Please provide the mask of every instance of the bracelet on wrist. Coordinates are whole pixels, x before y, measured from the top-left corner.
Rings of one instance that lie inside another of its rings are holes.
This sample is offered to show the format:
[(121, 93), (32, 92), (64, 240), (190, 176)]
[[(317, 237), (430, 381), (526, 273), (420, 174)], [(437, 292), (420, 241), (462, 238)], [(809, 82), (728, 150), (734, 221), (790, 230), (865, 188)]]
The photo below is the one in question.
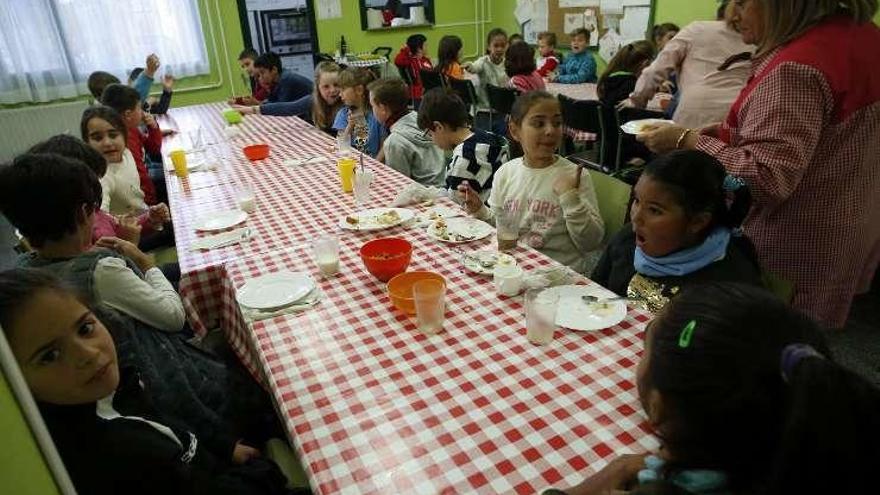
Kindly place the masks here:
[(689, 134), (693, 132), (693, 130), (691, 129), (684, 129), (678, 138), (676, 144), (676, 149), (681, 149), (684, 142), (684, 141)]

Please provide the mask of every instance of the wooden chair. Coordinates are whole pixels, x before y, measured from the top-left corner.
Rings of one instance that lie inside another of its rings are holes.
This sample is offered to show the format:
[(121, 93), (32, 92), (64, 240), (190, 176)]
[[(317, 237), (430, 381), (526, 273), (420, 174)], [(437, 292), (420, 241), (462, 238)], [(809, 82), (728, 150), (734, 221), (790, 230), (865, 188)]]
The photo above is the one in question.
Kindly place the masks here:
[(613, 177), (595, 169), (588, 169), (595, 191), (600, 214), (605, 226), (605, 234), (603, 238), (603, 246), (607, 245), (610, 240), (625, 224), (631, 193), (631, 186)]
[[(561, 94), (557, 96), (561, 106), (564, 125), (568, 128), (597, 135), (599, 148), (598, 163), (605, 167), (606, 165), (603, 143), (605, 133), (601, 117), (601, 104), (594, 100), (576, 100)], [(573, 161), (587, 158), (586, 153), (574, 153), (573, 141), (566, 136), (566, 148), (567, 158)]]
[(516, 89), (499, 87), (487, 83), (486, 88), (488, 101), (491, 111), (489, 114), (489, 126), (493, 129), (493, 121), (492, 123), (493, 114), (498, 113), (502, 115), (506, 118), (511, 113), (512, 107), (520, 93)]
[(422, 69), (420, 71), (420, 78), (425, 91), (426, 92), (435, 88), (442, 88), (446, 86), (443, 75), (434, 70)]

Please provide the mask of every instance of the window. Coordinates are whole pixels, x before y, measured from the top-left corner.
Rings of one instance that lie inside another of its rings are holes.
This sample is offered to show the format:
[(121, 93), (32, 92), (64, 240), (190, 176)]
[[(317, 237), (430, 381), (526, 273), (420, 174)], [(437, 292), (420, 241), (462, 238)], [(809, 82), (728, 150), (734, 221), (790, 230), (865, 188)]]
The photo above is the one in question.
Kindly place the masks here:
[(209, 73), (209, 65), (197, 0), (3, 0), (0, 4), (0, 103), (39, 102), (87, 94), (86, 81), (90, 73), (97, 70), (109, 71), (125, 82), (129, 71), (135, 67), (143, 67), (147, 54), (158, 53), (162, 63), (160, 71), (180, 77)]

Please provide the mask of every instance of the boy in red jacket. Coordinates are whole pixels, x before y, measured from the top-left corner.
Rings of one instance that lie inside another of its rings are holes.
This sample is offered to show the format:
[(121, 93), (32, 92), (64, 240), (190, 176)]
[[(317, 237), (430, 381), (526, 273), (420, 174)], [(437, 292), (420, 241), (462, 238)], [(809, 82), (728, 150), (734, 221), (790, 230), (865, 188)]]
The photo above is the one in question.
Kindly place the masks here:
[(541, 32), (538, 36), (539, 57), (537, 61), (537, 71), (542, 77), (547, 78), (551, 73), (555, 72), (561, 60), (561, 56), (555, 51), (557, 42), (556, 34), (552, 32)]
[(416, 109), (418, 106), (418, 102), (422, 99), (423, 88), (420, 78), (420, 69), (431, 70), (433, 66), (429, 58), (425, 56), (425, 45), (427, 38), (421, 34), (416, 34), (408, 37), (407, 41), (395, 58), (394, 64), (402, 69), (408, 71), (413, 80), (410, 89), (410, 96), (415, 102)]
[[(145, 148), (148, 153), (157, 155), (161, 154), (162, 133), (154, 118), (143, 111), (137, 90), (128, 86), (120, 84), (111, 84), (105, 88), (101, 98), (101, 102), (117, 111), (122, 117), (127, 129), (127, 146), (134, 158), (140, 178), (140, 185), (144, 195), (144, 200), (147, 205), (155, 205), (158, 201), (155, 187), (151, 179), (144, 162)], [(146, 127), (146, 133), (142, 132), (139, 127), (143, 123)]]

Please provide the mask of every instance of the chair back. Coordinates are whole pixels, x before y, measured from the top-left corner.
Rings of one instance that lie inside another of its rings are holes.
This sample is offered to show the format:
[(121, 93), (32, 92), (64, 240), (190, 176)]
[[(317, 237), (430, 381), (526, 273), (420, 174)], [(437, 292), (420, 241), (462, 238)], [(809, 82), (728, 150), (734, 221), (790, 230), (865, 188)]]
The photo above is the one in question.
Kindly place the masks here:
[(624, 226), (631, 193), (631, 186), (598, 170), (588, 169), (596, 195), (599, 212), (605, 226), (605, 234), (603, 240), (603, 246)]
[(476, 91), (471, 81), (470, 80), (451, 78), (447, 78), (447, 82), (452, 89), (456, 92), (468, 108), (469, 113), (473, 114), (472, 108), (476, 105), (477, 101)]
[(566, 127), (596, 134), (601, 137), (603, 132), (600, 113), (601, 105), (598, 101), (592, 100), (577, 100), (561, 94), (557, 96), (561, 106), (563, 122)]
[(773, 273), (763, 270), (762, 271), (761, 276), (764, 287), (777, 296), (783, 301), (788, 304), (792, 302), (795, 288), (793, 283)]
[(420, 72), (420, 77), (423, 87), (426, 92), (432, 89), (445, 87), (444, 76), (435, 70), (421, 69)]
[(413, 76), (409, 67), (405, 66), (395, 65), (401, 78), (408, 86), (412, 86), (414, 80)]
[(372, 50), (372, 54), (379, 55), (385, 57), (385, 58), (390, 60), (390, 56), (393, 48), (384, 46), (380, 46), (378, 47), (377, 47)]
[(632, 157), (627, 155), (633, 153), (633, 150), (644, 149), (644, 145), (637, 142), (634, 136), (622, 132), (620, 126), (631, 121), (652, 118), (664, 119), (665, 115), (661, 112), (638, 108), (626, 108), (619, 110), (607, 106), (604, 112), (606, 120), (612, 125), (606, 125), (608, 136), (608, 145), (606, 149), (609, 161), (613, 160), (612, 168), (619, 170), (622, 163)]
[(486, 86), (488, 102), (491, 109), (495, 112), (507, 115), (511, 113), (512, 106), (520, 93), (516, 89), (499, 87), (488, 83)]

